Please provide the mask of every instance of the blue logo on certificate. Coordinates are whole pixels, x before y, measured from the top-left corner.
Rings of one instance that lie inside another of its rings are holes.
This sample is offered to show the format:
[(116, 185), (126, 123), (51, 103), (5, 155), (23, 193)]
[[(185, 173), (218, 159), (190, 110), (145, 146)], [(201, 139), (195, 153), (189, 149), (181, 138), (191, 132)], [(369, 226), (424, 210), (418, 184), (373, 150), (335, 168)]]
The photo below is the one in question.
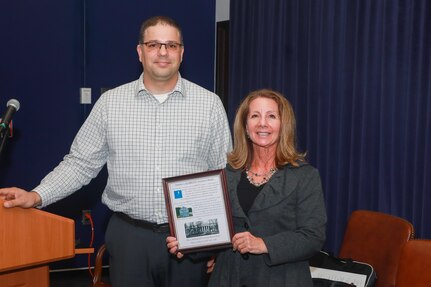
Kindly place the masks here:
[(175, 190), (174, 193), (174, 197), (175, 199), (179, 199), (183, 198), (182, 191), (183, 190)]

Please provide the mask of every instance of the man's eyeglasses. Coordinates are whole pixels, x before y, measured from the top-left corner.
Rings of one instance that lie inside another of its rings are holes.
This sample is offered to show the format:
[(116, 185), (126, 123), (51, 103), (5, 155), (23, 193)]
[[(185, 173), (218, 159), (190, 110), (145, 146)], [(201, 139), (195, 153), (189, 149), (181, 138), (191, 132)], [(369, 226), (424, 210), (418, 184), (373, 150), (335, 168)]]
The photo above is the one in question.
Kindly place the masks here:
[(150, 41), (148, 42), (141, 43), (144, 45), (151, 51), (160, 50), (162, 45), (164, 45), (166, 50), (171, 52), (175, 52), (179, 50), (179, 49), (184, 45), (176, 42), (170, 42), (162, 43), (155, 41)]

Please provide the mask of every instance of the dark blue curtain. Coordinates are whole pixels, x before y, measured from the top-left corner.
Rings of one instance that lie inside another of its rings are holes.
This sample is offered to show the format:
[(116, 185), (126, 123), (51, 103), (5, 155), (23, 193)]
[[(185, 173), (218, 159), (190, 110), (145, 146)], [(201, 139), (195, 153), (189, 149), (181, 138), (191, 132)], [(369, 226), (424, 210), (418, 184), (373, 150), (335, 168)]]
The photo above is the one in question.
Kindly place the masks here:
[(282, 92), (292, 103), (295, 109), (298, 123), (298, 139), (301, 150), (308, 152), (308, 159), (321, 173), (329, 221), (327, 231), (326, 249), (337, 253), (341, 243), (348, 218), (352, 211), (358, 209), (375, 210), (402, 217), (412, 222), (415, 228), (417, 237), (431, 238), (431, 136), (431, 1), (425, 0), (338, 0), (231, 0), (230, 15), (230, 73), (228, 112), (231, 120), (240, 101), (249, 91), (260, 88), (271, 88)]

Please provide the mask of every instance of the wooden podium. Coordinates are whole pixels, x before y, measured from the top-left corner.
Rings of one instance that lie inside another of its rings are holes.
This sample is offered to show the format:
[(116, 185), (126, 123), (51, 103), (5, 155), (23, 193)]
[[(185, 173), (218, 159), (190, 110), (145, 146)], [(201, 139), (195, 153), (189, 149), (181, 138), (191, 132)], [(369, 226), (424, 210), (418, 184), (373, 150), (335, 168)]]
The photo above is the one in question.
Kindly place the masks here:
[(27, 287), (49, 287), (49, 268), (47, 264), (51, 262), (70, 258), (75, 256), (75, 226), (73, 220), (56, 215), (33, 208), (29, 209), (15, 208), (7, 209), (3, 207), (4, 200), (0, 199), (0, 287), (24, 286)]

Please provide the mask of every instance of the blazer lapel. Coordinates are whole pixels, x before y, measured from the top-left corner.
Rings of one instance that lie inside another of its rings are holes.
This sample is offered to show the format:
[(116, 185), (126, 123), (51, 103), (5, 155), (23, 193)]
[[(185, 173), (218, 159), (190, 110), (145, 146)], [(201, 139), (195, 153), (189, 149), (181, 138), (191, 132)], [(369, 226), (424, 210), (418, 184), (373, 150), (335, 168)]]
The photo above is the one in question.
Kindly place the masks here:
[(276, 172), (266, 184), (256, 198), (252, 206), (249, 211), (249, 213), (272, 207), (273, 206), (284, 200), (294, 191), (298, 184), (298, 180), (291, 172), (290, 167), (286, 166)]

